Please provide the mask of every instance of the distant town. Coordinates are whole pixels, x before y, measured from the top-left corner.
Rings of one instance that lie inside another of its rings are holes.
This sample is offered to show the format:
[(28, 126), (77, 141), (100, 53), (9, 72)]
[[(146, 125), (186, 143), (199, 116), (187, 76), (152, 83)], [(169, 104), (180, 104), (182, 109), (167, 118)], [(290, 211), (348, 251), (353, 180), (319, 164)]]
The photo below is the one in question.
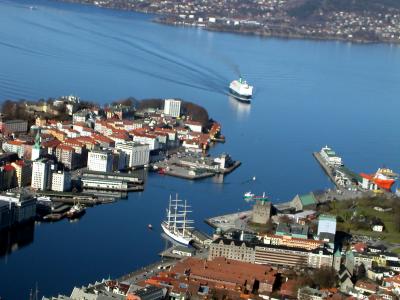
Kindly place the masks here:
[(352, 1), (340, 1), (330, 0), (326, 1), (300, 0), (293, 1), (285, 0), (239, 1), (226, 1), (208, 0), (204, 1), (194, 0), (183, 1), (123, 0), (116, 1), (104, 0), (63, 0), (69, 2), (85, 3), (107, 8), (119, 9), (158, 14), (156, 21), (167, 24), (203, 27), (210, 30), (289, 38), (326, 39), (350, 41), (355, 42), (381, 42), (396, 43), (400, 42), (400, 4), (396, 1), (377, 0), (373, 1), (358, 0)]

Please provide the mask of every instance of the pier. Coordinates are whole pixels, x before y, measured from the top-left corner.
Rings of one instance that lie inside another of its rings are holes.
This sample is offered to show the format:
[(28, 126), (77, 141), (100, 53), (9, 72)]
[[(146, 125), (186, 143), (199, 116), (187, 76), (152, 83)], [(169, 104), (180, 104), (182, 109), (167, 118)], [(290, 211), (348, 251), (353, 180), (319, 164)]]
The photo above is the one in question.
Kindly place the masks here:
[(220, 174), (222, 175), (229, 174), (241, 165), (241, 161), (233, 161), (229, 155), (224, 154), (219, 157), (214, 158), (212, 157), (189, 153), (186, 153), (173, 155), (167, 160), (161, 161), (153, 164), (153, 169), (160, 174), (172, 176), (192, 180), (197, 180), (215, 176)]
[(313, 155), (314, 157), (320, 165), (321, 167), (332, 182), (333, 183), (335, 184), (337, 188), (341, 188), (341, 186), (339, 186), (335, 179), (335, 176), (334, 169), (327, 165), (326, 163), (318, 152), (313, 152)]
[(247, 222), (249, 218), (250, 218), (252, 214), (251, 210), (247, 211), (245, 211), (229, 214), (219, 216), (206, 219), (204, 222), (210, 226), (215, 229), (219, 228), (223, 231), (234, 228), (234, 229), (243, 230), (247, 228)]

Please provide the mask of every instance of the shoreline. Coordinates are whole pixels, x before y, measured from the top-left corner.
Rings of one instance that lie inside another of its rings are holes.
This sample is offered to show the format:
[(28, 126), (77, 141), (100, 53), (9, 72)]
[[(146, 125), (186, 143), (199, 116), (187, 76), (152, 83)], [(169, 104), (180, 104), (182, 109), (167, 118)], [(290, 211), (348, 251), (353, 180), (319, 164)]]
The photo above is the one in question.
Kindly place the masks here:
[[(400, 40), (396, 41), (390, 40), (391, 41), (379, 40), (362, 39), (348, 38), (344, 38), (333, 36), (316, 36), (297, 34), (293, 33), (285, 34), (273, 32), (269, 33), (256, 30), (237, 30), (225, 27), (226, 28), (217, 28), (208, 26), (205, 24), (200, 25), (195, 22), (192, 23), (178, 22), (178, 15), (174, 14), (164, 14), (159, 12), (123, 7), (111, 7), (98, 5), (78, 0), (79, 1), (63, 0), (54, 0), (57, 2), (84, 5), (109, 10), (131, 12), (155, 16), (149, 19), (152, 22), (164, 25), (182, 27), (194, 27), (206, 30), (206, 31), (224, 33), (229, 33), (247, 36), (252, 36), (264, 38), (271, 38), (291, 40), (325, 41), (333, 41), (346, 43), (350, 43), (358, 45), (370, 45), (374, 44), (391, 45), (400, 45)], [(165, 18), (170, 18), (173, 20), (168, 20)]]

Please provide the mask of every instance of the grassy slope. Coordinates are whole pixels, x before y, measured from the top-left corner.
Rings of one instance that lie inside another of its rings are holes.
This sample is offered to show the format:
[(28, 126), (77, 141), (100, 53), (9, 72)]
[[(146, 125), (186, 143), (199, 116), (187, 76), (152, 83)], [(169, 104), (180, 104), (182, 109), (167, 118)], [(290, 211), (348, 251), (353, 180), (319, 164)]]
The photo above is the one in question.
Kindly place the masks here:
[[(386, 200), (378, 198), (374, 199), (362, 199), (355, 202), (351, 201), (347, 201), (335, 202), (328, 213), (339, 216), (345, 221), (342, 223), (338, 223), (338, 230), (349, 231), (353, 234), (370, 236), (376, 238), (380, 238), (388, 242), (395, 243), (400, 243), (400, 234), (395, 225), (394, 220), (394, 211), (386, 212), (380, 212), (373, 209), (374, 206), (386, 207), (390, 207), (390, 202)], [(376, 217), (382, 220), (385, 225), (385, 231), (381, 233), (370, 230), (355, 230), (350, 218), (354, 210), (358, 216), (362, 215), (368, 218)]]

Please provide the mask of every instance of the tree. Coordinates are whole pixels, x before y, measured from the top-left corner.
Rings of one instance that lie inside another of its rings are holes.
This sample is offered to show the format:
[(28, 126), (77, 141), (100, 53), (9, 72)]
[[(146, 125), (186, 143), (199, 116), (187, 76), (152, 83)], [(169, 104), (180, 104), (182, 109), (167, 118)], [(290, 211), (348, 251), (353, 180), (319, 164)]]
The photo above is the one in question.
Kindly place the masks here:
[(331, 267), (322, 267), (322, 268), (315, 270), (311, 276), (314, 283), (314, 285), (318, 286), (321, 288), (329, 288), (336, 287), (337, 279), (337, 275), (336, 270)]

